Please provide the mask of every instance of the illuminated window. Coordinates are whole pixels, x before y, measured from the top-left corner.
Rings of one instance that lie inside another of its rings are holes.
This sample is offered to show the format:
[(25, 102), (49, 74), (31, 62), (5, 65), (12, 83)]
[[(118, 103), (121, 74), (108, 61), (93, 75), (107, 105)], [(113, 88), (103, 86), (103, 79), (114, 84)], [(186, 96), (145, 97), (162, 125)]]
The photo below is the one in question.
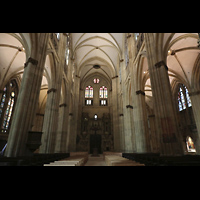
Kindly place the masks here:
[(85, 98), (93, 98), (93, 87), (91, 86), (87, 86), (85, 90)]
[(102, 86), (99, 91), (99, 98), (108, 98), (108, 92), (106, 87), (104, 86)]
[(107, 104), (107, 100), (100, 100), (100, 106), (106, 106)]
[(185, 85), (186, 98), (187, 100), (188, 107), (191, 107), (192, 106), (191, 101), (188, 90)]
[(187, 106), (190, 107), (192, 106), (191, 101), (188, 90), (183, 84), (181, 84), (179, 89), (178, 96), (178, 101), (179, 111), (185, 110)]
[(194, 144), (194, 143), (191, 137), (187, 137), (186, 141), (187, 149), (188, 152), (196, 152), (196, 150)]
[(85, 104), (88, 106), (93, 105), (93, 100), (85, 100)]
[(185, 100), (181, 86), (178, 93), (178, 99), (179, 107), (179, 111), (181, 111), (185, 109), (186, 109), (186, 105)]
[(58, 40), (60, 39), (60, 33), (55, 33)]
[(16, 99), (16, 93), (18, 92), (18, 88), (16, 83), (15, 81), (11, 81), (4, 87), (3, 94), (1, 99), (0, 108), (0, 125), (1, 133), (7, 133), (9, 129), (10, 122), (11, 120), (14, 107), (14, 106)]
[(2, 114), (3, 113), (3, 109), (5, 104), (6, 96), (6, 92), (7, 88), (5, 87), (3, 91), (4, 91), (3, 94), (0, 106), (0, 119)]
[(141, 33), (135, 33), (135, 40), (137, 41), (140, 34)]
[(95, 114), (94, 117), (95, 120), (99, 119), (98, 118), (97, 114)]
[(96, 84), (97, 84), (101, 81), (97, 78), (96, 78), (92, 81)]

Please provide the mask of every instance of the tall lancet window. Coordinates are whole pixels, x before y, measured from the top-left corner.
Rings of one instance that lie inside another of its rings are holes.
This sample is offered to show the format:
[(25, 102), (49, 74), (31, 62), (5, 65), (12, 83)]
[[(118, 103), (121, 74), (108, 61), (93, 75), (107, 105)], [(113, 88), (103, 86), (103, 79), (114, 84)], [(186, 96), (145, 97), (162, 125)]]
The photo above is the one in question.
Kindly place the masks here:
[(1, 133), (8, 133), (12, 116), (14, 108), (15, 103), (16, 101), (18, 89), (16, 82), (14, 81), (15, 80), (11, 81), (5, 86), (3, 90), (3, 94), (1, 99), (0, 110), (0, 127)]
[(194, 143), (191, 137), (188, 136), (186, 139), (186, 144), (188, 153), (189, 152), (196, 152), (195, 145), (194, 147)]
[(91, 86), (87, 86), (85, 89), (85, 105), (90, 105), (88, 106), (93, 105), (93, 99), (92, 101), (93, 95), (93, 87)]
[(191, 107), (192, 105), (188, 90), (186, 86), (182, 84), (181, 84), (179, 88), (178, 95), (178, 101), (179, 111), (185, 110), (187, 107)]
[(91, 86), (87, 86), (85, 90), (85, 98), (93, 98), (93, 87)]
[(108, 98), (108, 92), (106, 87), (105, 86), (101, 86), (103, 87), (100, 87), (99, 93), (99, 97), (102, 98)]
[(58, 40), (60, 39), (60, 33), (55, 33)]
[(192, 106), (191, 101), (188, 90), (186, 87), (187, 86), (184, 86), (186, 94), (187, 103), (188, 107), (191, 107)]
[(139, 33), (134, 33), (135, 37), (136, 42), (137, 41), (139, 37)]
[(108, 91), (107, 87), (103, 86), (101, 88), (100, 86), (99, 95), (100, 100), (101, 98), (100, 102), (100, 106), (107, 106)]

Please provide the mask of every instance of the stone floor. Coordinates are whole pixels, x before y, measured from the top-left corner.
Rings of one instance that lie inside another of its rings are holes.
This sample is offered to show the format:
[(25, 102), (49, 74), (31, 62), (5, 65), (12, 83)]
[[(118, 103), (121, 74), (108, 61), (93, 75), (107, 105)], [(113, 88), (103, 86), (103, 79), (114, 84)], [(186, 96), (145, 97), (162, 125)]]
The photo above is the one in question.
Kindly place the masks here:
[(107, 166), (104, 160), (103, 159), (103, 155), (101, 154), (99, 154), (99, 157), (91, 157), (91, 153), (88, 158), (88, 160), (86, 164), (83, 166)]

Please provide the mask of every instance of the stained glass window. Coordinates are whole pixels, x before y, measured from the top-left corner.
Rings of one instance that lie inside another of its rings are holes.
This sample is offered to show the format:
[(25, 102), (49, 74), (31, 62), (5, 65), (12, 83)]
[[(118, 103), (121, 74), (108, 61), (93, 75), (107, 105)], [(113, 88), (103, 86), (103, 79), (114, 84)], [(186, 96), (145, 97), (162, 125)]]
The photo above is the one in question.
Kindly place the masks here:
[(97, 84), (101, 81), (97, 78), (96, 78), (92, 81), (96, 84)]
[(5, 86), (4, 91), (1, 102), (0, 107), (0, 119), (3, 111), (3, 108), (5, 103), (6, 97), (6, 88)]
[(191, 101), (188, 90), (185, 85), (185, 89), (187, 101), (188, 107), (191, 107), (192, 106)]
[(185, 109), (186, 109), (186, 103), (188, 107), (191, 107), (192, 106), (191, 101), (187, 87), (182, 84), (179, 89), (178, 96), (178, 101), (179, 111), (181, 111)]
[(196, 150), (194, 144), (194, 143), (191, 137), (187, 137), (186, 141), (187, 151), (190, 152), (196, 152)]
[(99, 91), (99, 97), (102, 98), (108, 98), (108, 92), (106, 87), (104, 86), (102, 86)]
[(14, 98), (15, 94), (16, 93), (12, 92), (10, 97), (8, 103), (5, 114), (3, 123), (2, 128), (2, 129), (6, 129), (7, 130), (9, 126), (9, 124), (11, 117), (13, 109), (14, 103)]
[(15, 102), (16, 100), (16, 92), (18, 92), (18, 90), (17, 83), (13, 80), (11, 81), (9, 81), (7, 85), (4, 87), (3, 92), (3, 93), (0, 104), (0, 128), (2, 133), (5, 133), (9, 131), (9, 127), (12, 116), (13, 111)]
[(91, 86), (87, 86), (85, 90), (85, 98), (93, 98), (93, 87)]

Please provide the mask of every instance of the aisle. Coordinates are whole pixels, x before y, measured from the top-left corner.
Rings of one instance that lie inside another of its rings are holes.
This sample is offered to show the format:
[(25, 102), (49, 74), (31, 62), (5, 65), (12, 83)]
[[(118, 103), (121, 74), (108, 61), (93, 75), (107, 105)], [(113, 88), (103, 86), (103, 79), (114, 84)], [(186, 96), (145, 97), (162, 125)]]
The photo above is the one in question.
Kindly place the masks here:
[(88, 158), (88, 160), (86, 164), (83, 166), (107, 166), (104, 160), (103, 161), (103, 156), (104, 155), (100, 154), (99, 153), (100, 157), (91, 157), (91, 153)]

